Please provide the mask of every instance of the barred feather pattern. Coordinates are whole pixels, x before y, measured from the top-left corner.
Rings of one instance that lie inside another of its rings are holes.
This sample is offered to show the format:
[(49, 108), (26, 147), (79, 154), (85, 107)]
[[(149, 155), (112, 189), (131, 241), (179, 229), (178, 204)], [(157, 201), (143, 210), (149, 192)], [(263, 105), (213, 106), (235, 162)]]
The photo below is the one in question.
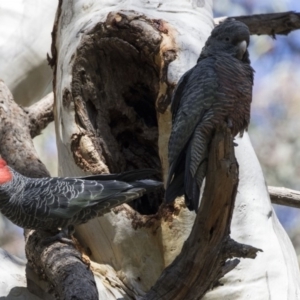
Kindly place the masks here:
[(148, 179), (142, 180), (141, 179), (152, 175), (157, 172), (149, 169), (131, 171), (120, 174), (98, 175), (79, 178), (28, 178), (9, 168), (10, 172), (13, 174), (12, 180), (6, 183), (0, 184), (0, 211), (15, 224), (21, 227), (31, 229), (55, 230), (58, 228), (63, 228), (69, 225), (76, 225), (84, 223), (93, 218), (108, 212), (114, 207), (140, 197), (144, 194), (154, 190), (162, 186), (162, 183), (157, 181)]
[(240, 54), (239, 42), (249, 41), (249, 30), (245, 25), (237, 21), (230, 21), (213, 31), (201, 53), (197, 65), (183, 75), (174, 91), (171, 108), (172, 112), (172, 129), (169, 142), (169, 174), (166, 187), (166, 202), (172, 202), (178, 196), (184, 194), (187, 207), (191, 210), (197, 210), (199, 204), (200, 190), (207, 171), (208, 150), (215, 128), (225, 121), (231, 129), (232, 135), (242, 134), (247, 129), (250, 119), (250, 107), (252, 99), (253, 73), (247, 50), (241, 59), (237, 58)]

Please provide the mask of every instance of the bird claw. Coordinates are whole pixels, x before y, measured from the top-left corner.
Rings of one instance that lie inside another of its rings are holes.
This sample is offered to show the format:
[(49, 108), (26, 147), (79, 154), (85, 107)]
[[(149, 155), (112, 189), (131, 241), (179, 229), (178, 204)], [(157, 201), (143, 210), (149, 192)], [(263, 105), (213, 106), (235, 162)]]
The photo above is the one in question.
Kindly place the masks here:
[(73, 225), (69, 225), (68, 227), (61, 229), (58, 233), (53, 236), (45, 238), (42, 243), (43, 243), (44, 246), (48, 246), (53, 243), (56, 242), (60, 242), (69, 245), (73, 246), (74, 244), (73, 240), (72, 239), (72, 235), (75, 231), (75, 229)]
[(239, 145), (237, 143), (233, 141), (233, 145), (236, 147)]

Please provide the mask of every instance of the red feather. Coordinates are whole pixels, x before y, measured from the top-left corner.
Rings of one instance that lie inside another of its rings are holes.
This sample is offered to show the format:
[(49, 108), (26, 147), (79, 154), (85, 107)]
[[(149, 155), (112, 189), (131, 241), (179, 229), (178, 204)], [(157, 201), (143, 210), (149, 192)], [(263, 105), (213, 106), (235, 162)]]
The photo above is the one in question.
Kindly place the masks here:
[(12, 174), (9, 169), (6, 163), (3, 159), (0, 158), (0, 184), (3, 184), (8, 182), (12, 180)]

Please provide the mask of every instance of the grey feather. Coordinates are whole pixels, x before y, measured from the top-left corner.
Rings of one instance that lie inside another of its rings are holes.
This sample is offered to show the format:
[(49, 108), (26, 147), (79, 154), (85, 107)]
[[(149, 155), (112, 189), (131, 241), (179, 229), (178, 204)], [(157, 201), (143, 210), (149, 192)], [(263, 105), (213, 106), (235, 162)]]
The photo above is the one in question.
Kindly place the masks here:
[(158, 172), (147, 169), (130, 171), (119, 174), (114, 174), (96, 175), (78, 178), (28, 178), (9, 168), (13, 176), (11, 181), (0, 185), (0, 211), (14, 223), (25, 228), (51, 230), (72, 225), (82, 224), (93, 218), (108, 212), (113, 208), (119, 205), (133, 200), (149, 192), (162, 187), (162, 183), (157, 181), (148, 179), (141, 180)]
[(195, 66), (184, 74), (174, 91), (171, 107), (172, 115), (172, 129), (169, 142), (169, 174), (167, 179), (165, 200), (170, 203), (178, 196), (185, 195), (186, 204), (190, 210), (198, 210), (201, 186), (207, 170), (208, 150), (216, 126), (224, 122), (232, 123), (231, 129), (233, 136), (244, 131), (248, 126), (250, 118), (250, 106), (252, 98), (253, 70), (250, 65), (249, 55), (246, 47), (249, 43), (250, 34), (246, 25), (238, 21), (228, 20), (216, 27), (212, 32), (205, 45)]

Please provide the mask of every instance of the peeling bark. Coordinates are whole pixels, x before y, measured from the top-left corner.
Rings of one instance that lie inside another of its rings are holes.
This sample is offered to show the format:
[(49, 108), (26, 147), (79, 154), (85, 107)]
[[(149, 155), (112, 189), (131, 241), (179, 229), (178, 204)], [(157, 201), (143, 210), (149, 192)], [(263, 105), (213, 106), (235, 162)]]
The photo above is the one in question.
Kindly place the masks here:
[[(100, 23), (86, 33), (78, 48), (72, 71), (73, 77), (70, 91), (65, 88), (63, 96), (63, 106), (67, 108), (74, 104), (75, 114), (75, 121), (81, 133), (71, 136), (71, 150), (76, 164), (84, 171), (94, 173), (110, 172), (114, 173), (132, 169), (147, 168), (161, 169), (161, 164), (158, 154), (158, 127), (156, 115), (156, 110), (163, 113), (169, 104), (172, 87), (166, 85), (166, 78), (167, 66), (176, 56), (168, 46), (161, 49), (162, 38), (161, 33), (168, 33), (168, 25), (161, 20), (150, 19), (145, 16), (133, 12), (126, 13), (109, 13), (104, 23)], [(143, 206), (136, 200), (132, 204), (138, 211), (149, 214), (156, 212), (162, 200), (162, 193), (146, 201), (144, 196)], [(165, 87), (164, 91), (160, 88), (161, 84)], [(153, 102), (157, 97), (158, 103)], [(115, 70), (112, 74), (110, 70)]]
[[(158, 133), (154, 99), (157, 98), (159, 86), (159, 65), (152, 63), (159, 58), (160, 45), (162, 38), (154, 26), (154, 21), (135, 13), (126, 14), (118, 13), (109, 13), (105, 22), (99, 24), (85, 35), (78, 49), (73, 67), (72, 91), (71, 96), (75, 106), (75, 120), (84, 135), (80, 137), (74, 137), (72, 144), (75, 161), (80, 168), (93, 173), (106, 171), (119, 172), (128, 169), (149, 167), (159, 169), (161, 168), (157, 146)], [(99, 161), (101, 167), (103, 163), (108, 167), (99, 169)], [(107, 70), (115, 70), (112, 74)], [(75, 144), (79, 146), (75, 151)]]

